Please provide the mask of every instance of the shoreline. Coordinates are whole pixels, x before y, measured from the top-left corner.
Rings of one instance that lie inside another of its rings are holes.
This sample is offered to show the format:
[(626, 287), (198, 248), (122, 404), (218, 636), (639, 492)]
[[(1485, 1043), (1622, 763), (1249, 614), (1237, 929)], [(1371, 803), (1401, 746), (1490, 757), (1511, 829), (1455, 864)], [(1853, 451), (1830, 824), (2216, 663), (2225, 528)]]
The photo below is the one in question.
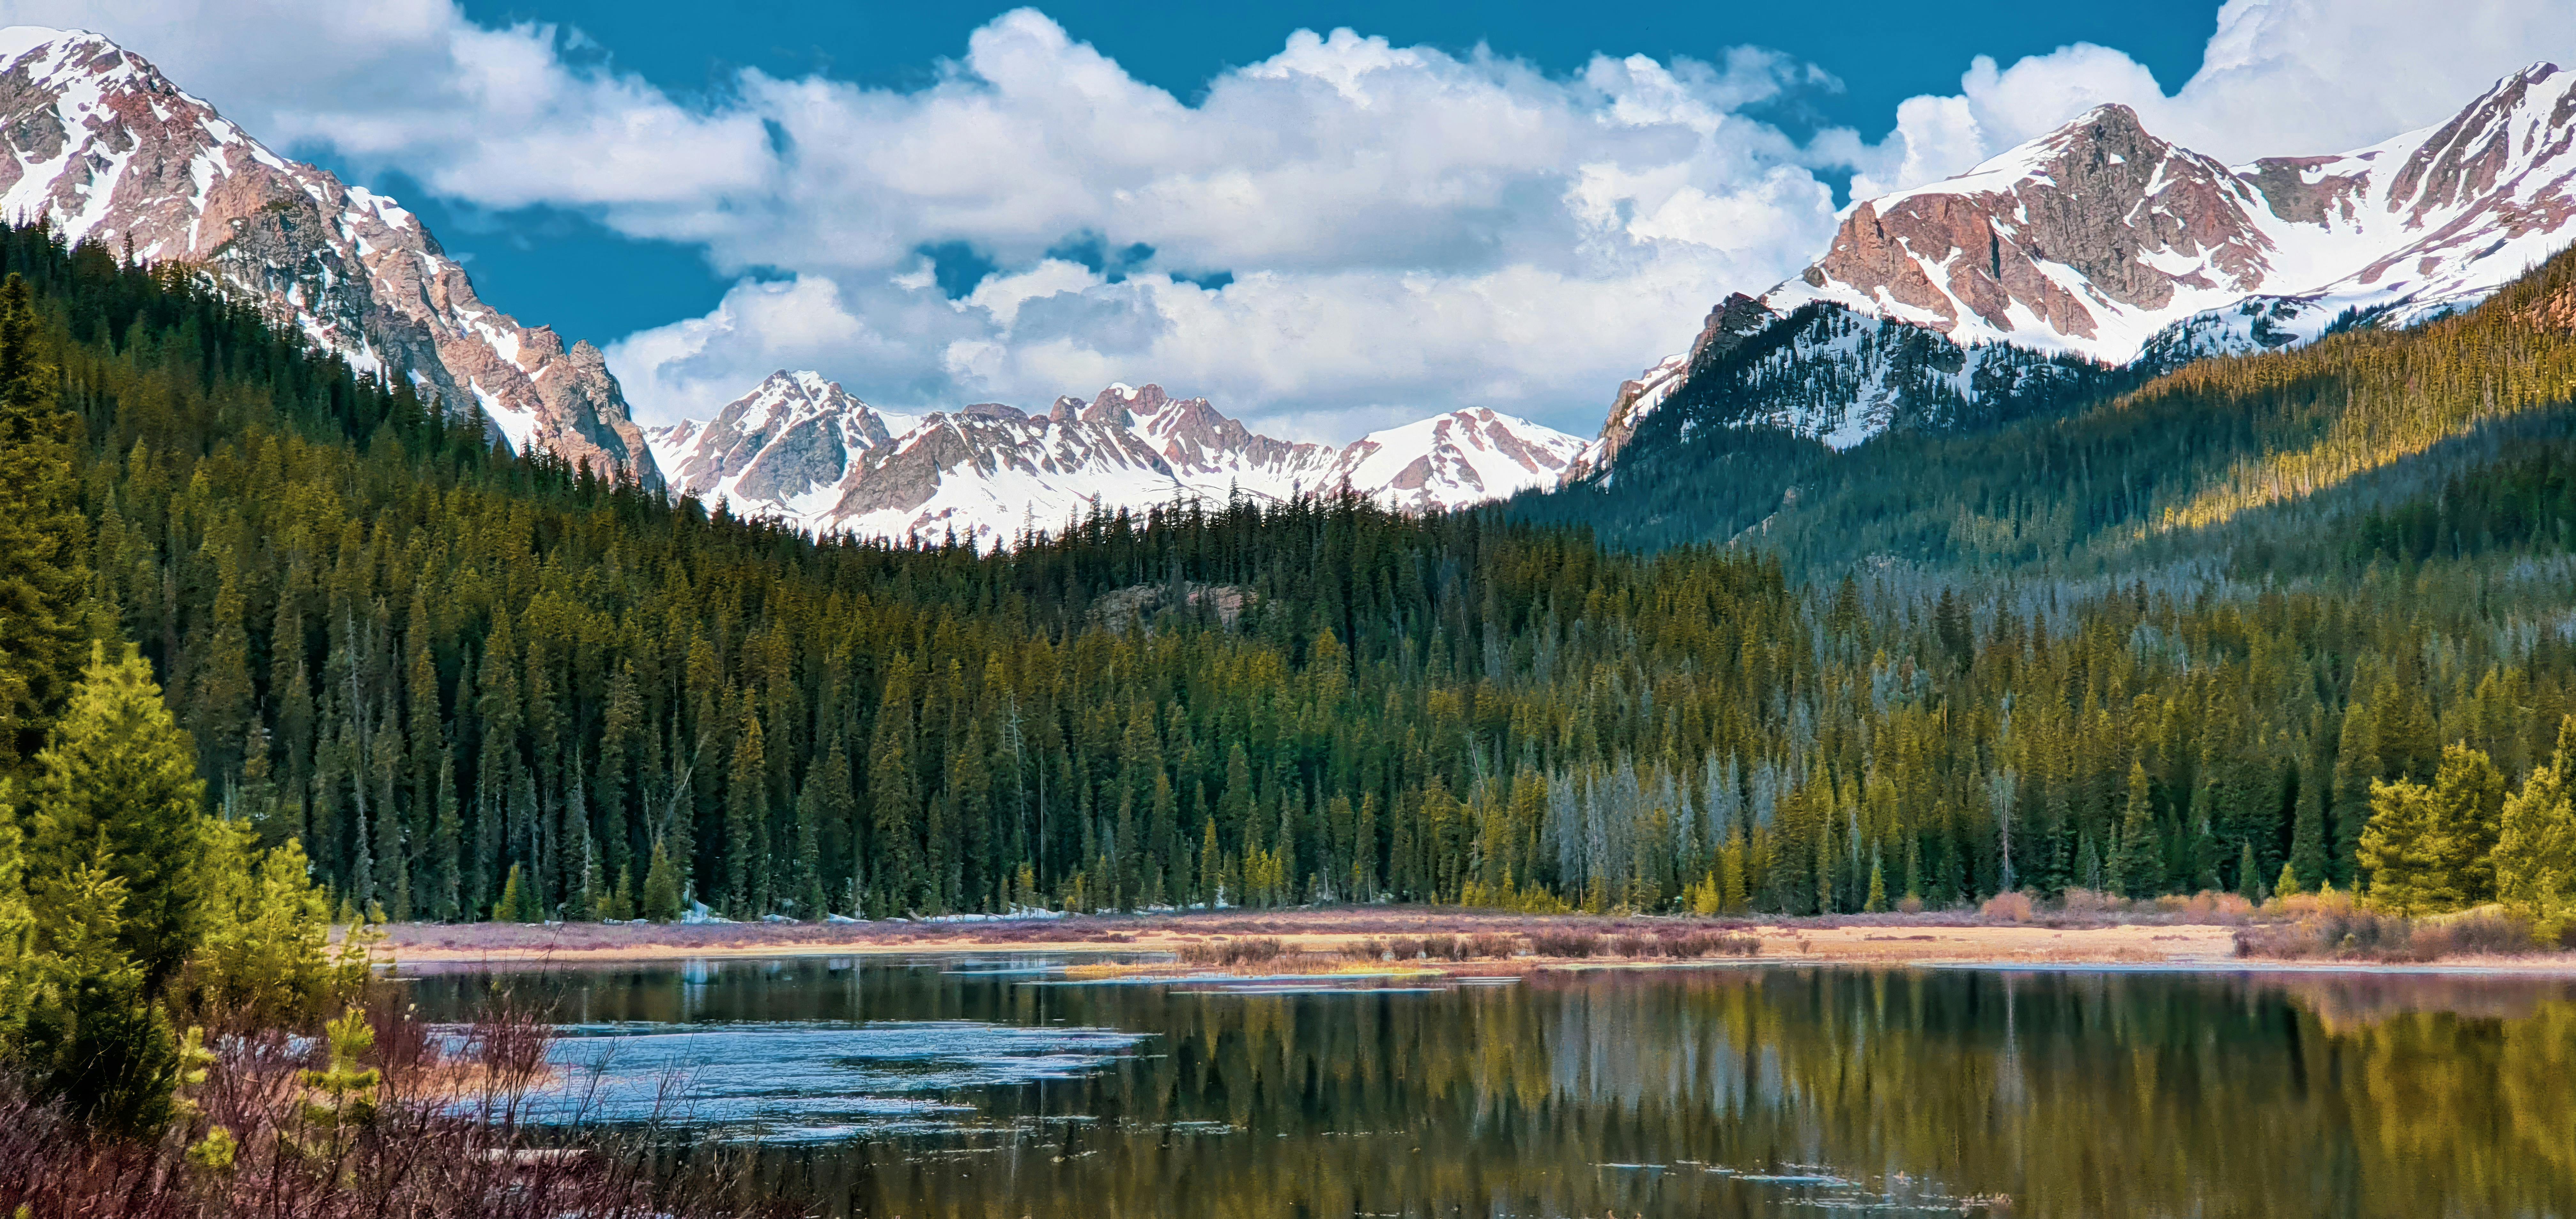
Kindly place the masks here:
[(949, 922), (634, 924), (393, 924), (376, 953), (399, 966), (605, 965), (706, 959), (995, 954), (1118, 956), (1179, 953), (1188, 946), (1238, 939), (1276, 939), (1284, 953), (1344, 961), (1343, 946), (1360, 939), (1569, 931), (1613, 937), (1704, 930), (1757, 937), (1758, 955), (1691, 958), (1596, 956), (1415, 960), (1394, 964), (1444, 973), (1774, 965), (1841, 965), (1900, 968), (2104, 969), (2128, 972), (2414, 973), (2516, 977), (2576, 976), (2576, 954), (2457, 957), (2424, 962), (2239, 957), (2235, 954), (2234, 924), (2068, 919), (2009, 922), (1961, 912), (1764, 920), (1530, 915), (1413, 907), (1048, 917)]

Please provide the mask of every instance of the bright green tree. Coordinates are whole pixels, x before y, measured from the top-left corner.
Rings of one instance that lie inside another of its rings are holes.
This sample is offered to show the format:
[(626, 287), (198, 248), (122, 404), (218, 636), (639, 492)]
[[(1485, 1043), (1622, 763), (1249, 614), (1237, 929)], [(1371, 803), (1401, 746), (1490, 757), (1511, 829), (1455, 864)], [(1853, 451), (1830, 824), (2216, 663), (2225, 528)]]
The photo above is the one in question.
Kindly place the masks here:
[(682, 914), (682, 885), (677, 868), (663, 840), (657, 838), (652, 846), (648, 868), (640, 899), (642, 917), (659, 922), (670, 922)]
[(2370, 816), (2358, 843), (2358, 860), (2373, 903), (2396, 913), (2410, 915), (2448, 909), (2458, 904), (2443, 864), (2444, 853), (2438, 843), (2440, 812), (2432, 788), (2403, 778), (2395, 782), (2373, 781), (2370, 791)]
[(529, 902), (528, 892), (523, 883), (521, 864), (512, 863), (493, 911), (493, 920), (497, 922), (528, 922), (527, 909)]
[(2494, 857), (2508, 787), (2504, 776), (2484, 752), (2460, 743), (2445, 747), (2433, 784), (2438, 811), (2435, 840), (2454, 907), (2467, 907), (2495, 901), (2497, 890)]
[(2563, 720), (2552, 762), (2533, 771), (2523, 786), (2503, 804), (2500, 829), (2492, 857), (2499, 900), (2534, 923), (2535, 937), (2545, 944), (2556, 944), (2571, 924), (2576, 924), (2576, 798), (2571, 798), (2571, 788), (2576, 788), (2576, 715)]
[(94, 645), (90, 664), (38, 762), (39, 773), (32, 801), (29, 859), (40, 949), (52, 950), (48, 937), (66, 934), (74, 903), (93, 900), (70, 889), (81, 869), (94, 867), (120, 886), (118, 946), (140, 970), (146, 990), (156, 990), (184, 961), (199, 936), (199, 827), (202, 793), (191, 740), (173, 721), (147, 664), (129, 648), (120, 661), (107, 661), (103, 645)]
[(24, 1029), (14, 1052), (37, 1098), (60, 1102), (70, 1116), (113, 1133), (148, 1137), (167, 1125), (180, 1066), (177, 1042), (147, 981), (147, 970), (125, 950), (125, 881), (97, 862), (84, 860), (49, 884), (49, 906), (39, 922), (39, 949), (27, 960)]

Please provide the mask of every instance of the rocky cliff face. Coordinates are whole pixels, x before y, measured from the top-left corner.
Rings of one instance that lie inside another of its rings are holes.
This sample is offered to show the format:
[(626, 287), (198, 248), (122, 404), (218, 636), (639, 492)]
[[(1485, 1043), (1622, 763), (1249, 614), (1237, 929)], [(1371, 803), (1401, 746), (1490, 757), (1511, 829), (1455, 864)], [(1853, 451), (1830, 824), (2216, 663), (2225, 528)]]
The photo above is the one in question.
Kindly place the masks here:
[(1758, 299), (1737, 294), (1713, 311), (1692, 349), (1621, 385), (1600, 435), (1571, 469), (1570, 478), (1600, 477), (1638, 440), (1649, 416), (1681, 408), (1652, 442), (1689, 444), (1709, 427), (1767, 427), (1843, 449), (1889, 429), (1982, 426), (2063, 407), (2201, 357), (2309, 342), (2341, 324), (2406, 324), (2474, 303), (2576, 238), (2576, 75), (2542, 63), (2502, 80), (2449, 121), (2345, 155), (2267, 158), (2232, 168), (2151, 135), (2127, 107), (2106, 106), (1952, 179), (1856, 204), (1822, 259)]
[(1835, 301), (1964, 339), (1999, 339), (2110, 356), (2120, 362), (2171, 314), (2218, 306), (2264, 286), (2270, 244), (2254, 214), (2263, 208), (2261, 194), (2219, 163), (2151, 136), (2128, 107), (2100, 107), (2065, 127), (1951, 181), (1858, 204), (1847, 216), (1827, 254), (1793, 283), (1771, 294), (1774, 309), (1793, 308), (1808, 298)]
[(411, 214), (389, 198), (343, 184), (323, 170), (278, 156), (139, 58), (95, 34), (10, 26), (0, 38), (0, 215), (43, 218), (71, 242), (93, 241), (140, 260), (194, 265), (365, 372), (405, 375), (452, 411), (476, 410), (516, 452), (544, 452), (658, 488), (660, 476), (599, 351), (585, 340), (568, 345), (550, 328), (524, 326), (480, 300), (467, 276)]
[(1063, 397), (1041, 416), (990, 403), (913, 418), (881, 414), (813, 373), (780, 372), (703, 423), (684, 423), (652, 432), (653, 450), (678, 491), (724, 502), (736, 513), (788, 521), (815, 533), (901, 541), (960, 540), (991, 548), (1032, 533), (1053, 532), (1097, 512), (1136, 511), (1188, 500), (1219, 504), (1236, 496), (1271, 502), (1347, 488), (1399, 511), (1425, 511), (1469, 505), (1554, 483), (1582, 446), (1580, 439), (1482, 408), (1459, 411), (1372, 434), (1342, 447), (1264, 437), (1217, 411), (1203, 398), (1171, 398), (1159, 385), (1113, 385), (1091, 398)]

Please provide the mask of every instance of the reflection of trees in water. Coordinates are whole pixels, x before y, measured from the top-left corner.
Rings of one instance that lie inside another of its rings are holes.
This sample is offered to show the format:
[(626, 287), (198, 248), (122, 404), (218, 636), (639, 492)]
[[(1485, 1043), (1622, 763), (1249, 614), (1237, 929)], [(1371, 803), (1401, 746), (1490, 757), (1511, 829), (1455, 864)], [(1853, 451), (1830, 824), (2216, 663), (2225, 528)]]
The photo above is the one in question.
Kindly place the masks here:
[[(771, 1187), (818, 1193), (828, 1210), (914, 1217), (1513, 1215), (1749, 1215), (1777, 1213), (1802, 1187), (1732, 1182), (1696, 1165), (1777, 1172), (1815, 1164), (1874, 1185), (1904, 1173), (1929, 1195), (2011, 1194), (2017, 1215), (2576, 1215), (2576, 989), (2562, 983), (2345, 975), (2207, 977), (1764, 969), (1540, 976), (1515, 987), (1428, 996), (1207, 997), (1151, 988), (1054, 988), (962, 983), (896, 969), (770, 976), (727, 968), (683, 995), (667, 973), (585, 1002), (590, 1019), (644, 1018), (669, 1009), (774, 1018), (950, 1018), (1104, 1026), (1157, 1033), (1139, 1055), (1094, 1078), (954, 1097), (977, 1104), (982, 1125), (948, 1136), (882, 1139), (824, 1151), (780, 1151), (763, 1166)], [(1599, 1164), (1666, 1164), (1660, 1174)]]

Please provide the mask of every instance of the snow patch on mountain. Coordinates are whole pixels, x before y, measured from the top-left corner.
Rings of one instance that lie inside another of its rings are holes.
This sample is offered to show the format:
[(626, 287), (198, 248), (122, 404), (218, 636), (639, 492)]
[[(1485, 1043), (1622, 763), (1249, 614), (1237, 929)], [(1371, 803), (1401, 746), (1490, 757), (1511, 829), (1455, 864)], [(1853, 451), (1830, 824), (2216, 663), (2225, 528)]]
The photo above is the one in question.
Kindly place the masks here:
[(1221, 504), (1238, 497), (1269, 503), (1348, 489), (1398, 511), (1421, 512), (1469, 506), (1555, 482), (1584, 445), (1582, 439), (1489, 409), (1472, 408), (1373, 433), (1343, 447), (1265, 437), (1217, 411), (1203, 398), (1172, 398), (1156, 385), (1113, 384), (1088, 400), (1067, 395), (1038, 415), (994, 403), (912, 418), (877, 411), (814, 373), (781, 370), (704, 422), (688, 421), (648, 432), (655, 458), (678, 492), (725, 503), (736, 514), (784, 521), (814, 534), (934, 544), (952, 539), (988, 549), (1061, 530), (1092, 515), (1186, 503)]

